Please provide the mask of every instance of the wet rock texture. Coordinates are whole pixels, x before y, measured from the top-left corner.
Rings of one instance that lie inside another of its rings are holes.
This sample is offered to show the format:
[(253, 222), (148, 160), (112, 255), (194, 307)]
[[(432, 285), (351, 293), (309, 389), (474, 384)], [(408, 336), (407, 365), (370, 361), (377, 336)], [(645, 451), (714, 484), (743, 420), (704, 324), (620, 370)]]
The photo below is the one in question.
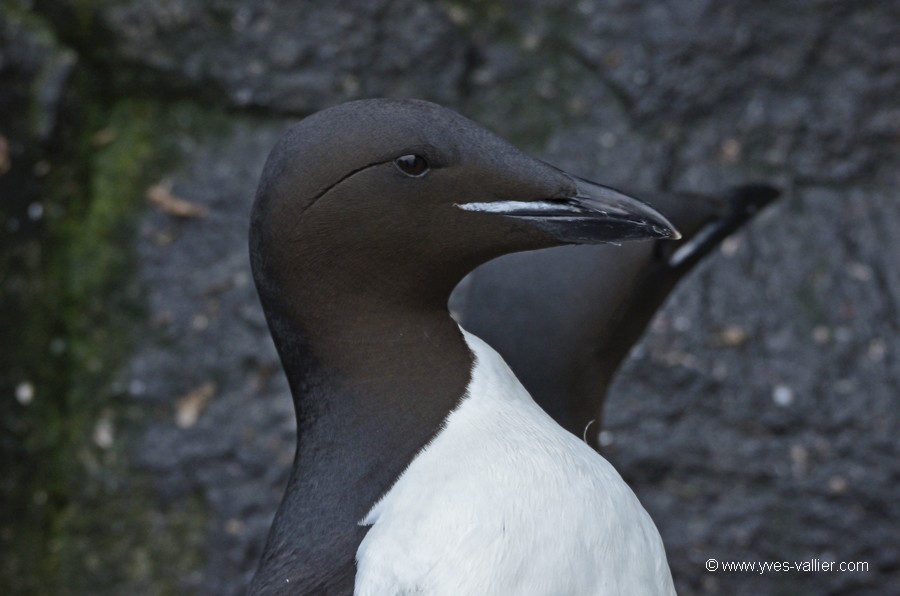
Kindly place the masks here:
[[(139, 216), (133, 247), (146, 309), (139, 340), (120, 378), (129, 402), (141, 412), (142, 426), (128, 439), (131, 467), (154, 480), (146, 498), (164, 514), (199, 496), (209, 509), (204, 564), (178, 580), (187, 592), (207, 594), (242, 594), (255, 567), (293, 456), (294, 423), (290, 397), (252, 285), (246, 247), (247, 218), (261, 164), (283, 128), (297, 117), (345, 99), (381, 95), (426, 97), (454, 107), (567, 170), (616, 185), (708, 191), (752, 180), (774, 181), (786, 196), (682, 283), (625, 364), (611, 392), (602, 442), (607, 456), (631, 484), (660, 528), (680, 594), (885, 594), (900, 583), (900, 414), (900, 152), (900, 4), (878, 1), (781, 3), (690, 1), (676, 3), (608, 1), (503, 3), (352, 2), (157, 1), (104, 3), (98, 14), (117, 64), (224, 103), (228, 121), (219, 131), (182, 137), (183, 160), (168, 172), (171, 196), (203, 208), (190, 218), (150, 205)], [(868, 572), (706, 571), (709, 560), (865, 562)]]
[(413, 0), (327, 3), (226, 0), (212, 3), (175, 1), (114, 3), (103, 15), (104, 22), (114, 33), (116, 47), (123, 57), (151, 66), (167, 76), (184, 79), (191, 84), (220, 86), (232, 104), (293, 112), (314, 111), (326, 105), (355, 97), (401, 94), (427, 95), (437, 101), (451, 102), (458, 98), (465, 65), (466, 42), (438, 7)]

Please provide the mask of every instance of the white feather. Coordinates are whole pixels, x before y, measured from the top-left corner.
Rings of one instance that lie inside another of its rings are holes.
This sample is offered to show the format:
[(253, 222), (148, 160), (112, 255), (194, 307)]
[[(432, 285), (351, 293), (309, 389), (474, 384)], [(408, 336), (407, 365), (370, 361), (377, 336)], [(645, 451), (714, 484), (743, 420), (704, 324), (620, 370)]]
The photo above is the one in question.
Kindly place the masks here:
[(444, 428), (410, 465), (361, 523), (372, 526), (358, 549), (355, 596), (421, 595), (426, 596), (494, 595), (559, 596), (675, 594), (661, 539), (650, 517), (613, 467), (581, 440), (557, 425), (532, 399), (499, 355), (479, 338), (462, 331), (476, 360), (466, 397), (448, 417)]

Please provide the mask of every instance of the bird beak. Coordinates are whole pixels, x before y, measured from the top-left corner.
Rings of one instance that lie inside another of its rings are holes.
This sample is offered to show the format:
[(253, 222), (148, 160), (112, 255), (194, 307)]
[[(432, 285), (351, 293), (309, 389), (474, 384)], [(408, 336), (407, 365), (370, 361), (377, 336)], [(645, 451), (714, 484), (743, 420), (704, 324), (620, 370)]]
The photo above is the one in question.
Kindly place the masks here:
[(499, 201), (457, 204), (458, 208), (467, 211), (490, 213), (509, 217), (528, 222), (563, 243), (574, 244), (592, 244), (644, 239), (678, 239), (682, 236), (663, 215), (646, 203), (612, 188), (570, 175), (564, 174), (574, 183), (575, 193), (565, 197), (525, 201)]

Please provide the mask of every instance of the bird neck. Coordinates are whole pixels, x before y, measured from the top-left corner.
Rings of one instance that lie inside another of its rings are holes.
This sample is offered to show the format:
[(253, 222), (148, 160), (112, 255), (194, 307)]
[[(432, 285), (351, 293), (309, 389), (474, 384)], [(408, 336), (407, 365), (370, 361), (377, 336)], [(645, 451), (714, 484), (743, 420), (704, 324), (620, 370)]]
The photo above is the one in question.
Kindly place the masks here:
[(357, 524), (390, 487), (419, 451), (436, 435), (448, 413), (460, 402), (470, 379), (473, 358), (456, 323), (449, 316), (445, 305), (436, 300), (416, 304), (388, 295), (337, 292), (328, 282), (297, 279), (288, 284), (274, 282), (255, 270), (261, 301), (293, 394), (298, 424), (298, 445), (288, 486), (272, 527), (253, 589), (290, 586), (304, 593), (321, 589), (351, 589), (355, 570), (354, 556), (366, 530)]

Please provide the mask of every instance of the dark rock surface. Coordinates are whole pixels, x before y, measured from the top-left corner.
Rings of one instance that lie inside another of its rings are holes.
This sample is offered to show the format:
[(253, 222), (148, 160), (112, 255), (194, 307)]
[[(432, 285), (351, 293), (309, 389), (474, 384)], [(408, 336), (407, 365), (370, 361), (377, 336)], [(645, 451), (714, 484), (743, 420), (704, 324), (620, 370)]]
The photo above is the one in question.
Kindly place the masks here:
[[(144, 68), (189, 89), (214, 87), (229, 107), (215, 133), (158, 130), (181, 147), (181, 163), (161, 173), (172, 180), (171, 194), (205, 208), (205, 217), (179, 218), (149, 206), (139, 214), (133, 244), (136, 281), (143, 290), (144, 318), (135, 322), (138, 339), (113, 384), (141, 421), (123, 437), (130, 472), (152, 479), (145, 499), (165, 519), (203, 503), (205, 517), (199, 550), (203, 560), (176, 580), (185, 592), (209, 594), (240, 594), (254, 569), (293, 456), (294, 420), (287, 388), (253, 290), (246, 253), (247, 217), (261, 163), (291, 114), (299, 115), (351, 97), (382, 95), (427, 97), (455, 107), (569, 171), (614, 184), (707, 191), (751, 180), (771, 180), (783, 186), (786, 196), (681, 285), (626, 363), (609, 397), (604, 442), (606, 454), (636, 491), (661, 530), (680, 594), (888, 593), (900, 583), (900, 414), (900, 196), (900, 5), (894, 2), (720, 3), (700, 0), (667, 4), (614, 1), (503, 3), (338, 2), (296, 4), (168, 1), (103, 3), (95, 17), (109, 31), (118, 68)], [(865, 572), (708, 572), (703, 566), (710, 557), (725, 562), (830, 560), (868, 563)]]
[(444, 12), (431, 4), (413, 0), (356, 2), (249, 2), (238, 0), (199, 3), (186, 0), (159, 2), (117, 2), (101, 13), (102, 22), (112, 32), (117, 51), (125, 58), (157, 69), (165, 76), (220, 88), (233, 105), (258, 107), (281, 112), (310, 112), (328, 104), (355, 98), (388, 95), (422, 95), (439, 102), (458, 102), (466, 64), (466, 37), (452, 25)]

